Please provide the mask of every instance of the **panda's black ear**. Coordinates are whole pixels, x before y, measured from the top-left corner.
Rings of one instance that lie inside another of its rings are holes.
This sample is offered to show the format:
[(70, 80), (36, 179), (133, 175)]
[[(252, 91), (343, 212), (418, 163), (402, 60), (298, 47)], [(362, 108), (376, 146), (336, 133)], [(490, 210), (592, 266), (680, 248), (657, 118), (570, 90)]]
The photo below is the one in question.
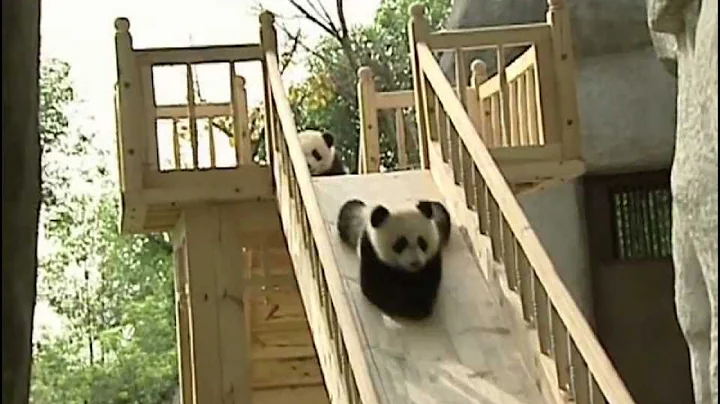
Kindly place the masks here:
[(377, 228), (381, 226), (387, 219), (390, 215), (388, 209), (381, 205), (376, 206), (371, 213), (370, 220), (372, 228)]
[(334, 143), (334, 138), (332, 134), (325, 132), (324, 132), (322, 136), (328, 148), (329, 148), (333, 147)]
[(433, 202), (422, 200), (424, 201), (420, 201), (416, 204), (417, 208), (427, 219), (431, 219), (433, 216)]

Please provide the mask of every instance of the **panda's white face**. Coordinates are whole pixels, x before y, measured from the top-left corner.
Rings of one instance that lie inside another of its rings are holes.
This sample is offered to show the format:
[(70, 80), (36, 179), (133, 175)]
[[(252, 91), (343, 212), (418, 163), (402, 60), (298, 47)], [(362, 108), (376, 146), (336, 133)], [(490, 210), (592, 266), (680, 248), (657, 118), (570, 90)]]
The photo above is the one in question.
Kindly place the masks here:
[(306, 130), (298, 134), (302, 150), (305, 156), (311, 175), (319, 175), (323, 174), (331, 169), (335, 155), (334, 140), (332, 135), (314, 130)]
[(415, 206), (407, 209), (398, 210), (391, 212), (381, 205), (374, 208), (369, 217), (369, 222), (367, 228), (368, 236), (380, 260), (391, 266), (412, 272), (422, 269), (427, 263), (438, 251), (440, 247), (440, 234), (436, 223), (432, 218), (432, 207), (422, 202)]

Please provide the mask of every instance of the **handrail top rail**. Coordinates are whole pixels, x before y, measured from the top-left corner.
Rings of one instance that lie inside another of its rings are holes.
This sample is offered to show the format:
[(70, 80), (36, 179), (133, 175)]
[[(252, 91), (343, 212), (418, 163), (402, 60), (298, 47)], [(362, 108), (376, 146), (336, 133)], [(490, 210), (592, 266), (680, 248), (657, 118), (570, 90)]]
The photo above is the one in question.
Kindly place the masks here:
[(527, 219), (523, 211), (487, 148), (483, 143), (474, 126), (444, 75), (427, 44), (419, 41), (416, 45), (420, 69), (434, 89), (437, 97), (466, 147), (477, 168), (482, 174), (488, 189), (495, 199), (499, 208), (540, 281), (593, 375), (609, 402), (618, 403), (634, 402), (622, 381), (604, 352), (598, 349), (600, 344), (567, 289), (558, 276), (555, 267)]
[[(138, 63), (148, 65), (196, 64), (219, 63), (217, 62), (233, 63), (255, 61), (261, 61), (263, 55), (261, 43), (229, 44), (207, 45), (175, 47), (156, 47), (136, 48), (129, 43), (132, 52)], [(131, 36), (129, 19), (125, 17), (118, 17), (114, 21), (116, 41), (123, 37), (127, 38)]]
[[(276, 50), (266, 49), (264, 54), (270, 90), (274, 100), (284, 139), (287, 143), (289, 158), (295, 173), (297, 185), (306, 211), (311, 231), (317, 245), (330, 246), (331, 242), (313, 186), (311, 176), (301, 149), (293, 114), (281, 78)], [(319, 250), (318, 255), (323, 267), (328, 287), (336, 313), (338, 322), (342, 330), (351, 330), (357, 328), (350, 310), (351, 305), (343, 290), (342, 281), (335, 257), (324, 254)], [(364, 354), (364, 350), (358, 333), (344, 331), (343, 336), (349, 355), (353, 355), (353, 371), (363, 403), (370, 404), (379, 404), (378, 393), (370, 375), (370, 368)]]

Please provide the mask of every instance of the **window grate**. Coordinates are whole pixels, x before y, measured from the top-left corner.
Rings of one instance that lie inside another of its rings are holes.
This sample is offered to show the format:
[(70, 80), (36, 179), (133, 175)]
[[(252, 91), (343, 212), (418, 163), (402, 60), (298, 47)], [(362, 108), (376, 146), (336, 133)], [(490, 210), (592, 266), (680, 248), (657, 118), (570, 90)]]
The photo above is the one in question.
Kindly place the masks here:
[(614, 253), (615, 258), (623, 260), (668, 258), (672, 255), (671, 241), (671, 193), (668, 187), (634, 189), (624, 188), (611, 189), (610, 194), (613, 216)]

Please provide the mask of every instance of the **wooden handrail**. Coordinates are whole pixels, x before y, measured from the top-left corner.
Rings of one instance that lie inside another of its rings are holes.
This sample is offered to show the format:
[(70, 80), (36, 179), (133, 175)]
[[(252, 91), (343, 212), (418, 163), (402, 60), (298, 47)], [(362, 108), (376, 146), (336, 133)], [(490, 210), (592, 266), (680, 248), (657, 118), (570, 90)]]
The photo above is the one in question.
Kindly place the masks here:
[(462, 139), (473, 162), (480, 173), (514, 235), (556, 310), (606, 398), (612, 403), (633, 403), (634, 401), (613, 366), (587, 322), (559, 277), (550, 258), (537, 237), (518, 202), (487, 148), (482, 141), (474, 126), (444, 75), (427, 44), (416, 43), (416, 53), (419, 60), (420, 72), (428, 81), (460, 138)]
[(282, 130), (281, 132), (287, 145), (288, 155), (296, 177), (296, 181), (307, 216), (312, 236), (318, 248), (318, 254), (325, 276), (330, 294), (346, 347), (361, 398), (364, 404), (378, 404), (378, 393), (372, 381), (369, 365), (365, 357), (359, 333), (350, 309), (351, 303), (347, 297), (336, 261), (330, 248), (331, 242), (312, 183), (310, 173), (300, 146), (295, 122), (280, 74), (277, 51), (270, 49), (263, 52), (270, 89)]

